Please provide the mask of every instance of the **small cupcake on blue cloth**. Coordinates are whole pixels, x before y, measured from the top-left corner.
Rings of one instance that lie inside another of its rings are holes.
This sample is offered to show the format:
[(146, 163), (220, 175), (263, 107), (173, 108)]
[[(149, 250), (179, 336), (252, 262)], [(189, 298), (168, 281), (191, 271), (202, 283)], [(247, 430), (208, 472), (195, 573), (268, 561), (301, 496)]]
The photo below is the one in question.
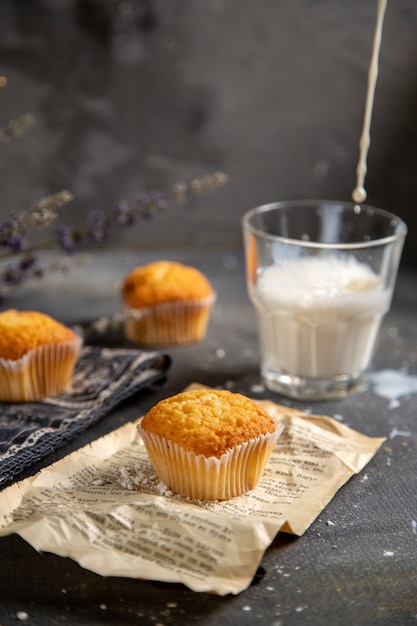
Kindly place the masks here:
[(10, 309), (0, 313), (0, 402), (24, 402), (37, 401), (57, 394), (68, 389), (82, 343), (81, 338), (69, 328), (45, 314), (34, 311), (20, 311)]

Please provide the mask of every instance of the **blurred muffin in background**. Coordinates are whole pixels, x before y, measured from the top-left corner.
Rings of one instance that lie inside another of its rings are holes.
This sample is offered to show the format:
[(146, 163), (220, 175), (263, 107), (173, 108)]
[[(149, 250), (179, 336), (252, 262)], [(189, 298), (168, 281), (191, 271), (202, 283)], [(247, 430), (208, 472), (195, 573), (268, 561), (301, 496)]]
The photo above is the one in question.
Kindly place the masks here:
[(126, 317), (124, 328), (125, 336), (134, 343), (149, 346), (170, 346), (181, 345), (200, 341), (205, 337), (211, 313), (216, 297), (215, 293), (209, 281), (202, 272), (195, 268), (171, 261), (162, 260), (134, 268), (125, 278), (122, 284), (121, 293)]

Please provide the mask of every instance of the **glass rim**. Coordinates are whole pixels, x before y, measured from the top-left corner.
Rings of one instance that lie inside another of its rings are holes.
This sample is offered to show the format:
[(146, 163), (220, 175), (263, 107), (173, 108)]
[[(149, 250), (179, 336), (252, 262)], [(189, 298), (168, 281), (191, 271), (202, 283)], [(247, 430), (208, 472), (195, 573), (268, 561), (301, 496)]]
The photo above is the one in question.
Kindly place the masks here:
[[(245, 212), (242, 218), (242, 226), (253, 234), (262, 238), (272, 240), (278, 240), (283, 243), (308, 248), (333, 249), (352, 249), (376, 247), (389, 244), (405, 237), (408, 231), (407, 225), (400, 217), (389, 211), (368, 205), (342, 201), (332, 200), (323, 200), (306, 199), (302, 200), (288, 200), (272, 202), (257, 206)], [(306, 240), (270, 234), (256, 227), (250, 221), (253, 216), (262, 213), (270, 212), (275, 209), (282, 209), (294, 207), (317, 209), (324, 205), (336, 205), (354, 212), (358, 215), (365, 212), (375, 214), (392, 222), (396, 221), (395, 230), (391, 235), (375, 239), (370, 239), (366, 241), (355, 241), (347, 243), (339, 242), (332, 243)]]

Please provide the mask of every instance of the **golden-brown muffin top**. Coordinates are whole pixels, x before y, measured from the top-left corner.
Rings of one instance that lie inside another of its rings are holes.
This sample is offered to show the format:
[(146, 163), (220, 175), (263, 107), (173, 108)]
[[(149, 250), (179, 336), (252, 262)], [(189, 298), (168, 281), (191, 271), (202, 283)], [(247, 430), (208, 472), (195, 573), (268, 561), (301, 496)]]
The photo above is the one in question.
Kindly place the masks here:
[(210, 297), (214, 293), (211, 285), (207, 278), (196, 268), (170, 261), (158, 261), (133, 269), (125, 278), (122, 285), (122, 295), (126, 304), (133, 308), (139, 308), (166, 302), (183, 301)]
[(18, 311), (14, 309), (10, 309), (0, 313), (0, 358), (15, 360), (20, 358), (29, 351), (48, 344), (52, 344), (74, 340), (77, 336), (72, 330), (45, 314), (33, 311)]
[(276, 425), (272, 417), (258, 404), (245, 396), (224, 390), (199, 389), (180, 393), (159, 402), (145, 415), (140, 426), (147, 432), (164, 437), (189, 451), (193, 451), (197, 455), (202, 454), (207, 457), (214, 456), (219, 458), (231, 448), (264, 434), (273, 433), (276, 429)]

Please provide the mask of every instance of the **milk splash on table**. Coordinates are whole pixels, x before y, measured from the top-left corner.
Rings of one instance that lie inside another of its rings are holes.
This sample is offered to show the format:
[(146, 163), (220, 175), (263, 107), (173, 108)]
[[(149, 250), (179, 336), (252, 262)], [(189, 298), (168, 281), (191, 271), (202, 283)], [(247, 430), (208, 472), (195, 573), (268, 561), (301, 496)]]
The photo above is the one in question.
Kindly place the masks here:
[(372, 357), (381, 321), (389, 307), (391, 294), (383, 285), (381, 280), (370, 267), (351, 256), (339, 256), (304, 258), (264, 268), (250, 294), (257, 311), (263, 360), (262, 367), (264, 374), (280, 372), (292, 376), (307, 378), (330, 378), (343, 375), (354, 376), (366, 370)]

